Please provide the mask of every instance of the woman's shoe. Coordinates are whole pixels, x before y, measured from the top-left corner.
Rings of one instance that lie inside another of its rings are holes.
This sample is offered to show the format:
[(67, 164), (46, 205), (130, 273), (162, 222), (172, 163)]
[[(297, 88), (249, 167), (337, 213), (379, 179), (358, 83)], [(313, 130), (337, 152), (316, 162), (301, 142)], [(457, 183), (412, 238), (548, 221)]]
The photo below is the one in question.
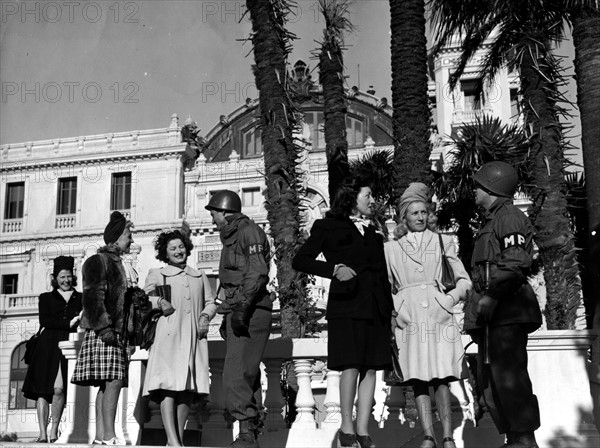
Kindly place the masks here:
[(53, 443), (57, 442), (58, 438), (50, 438), (49, 441), (49, 443)]
[[(445, 437), (442, 441), (442, 448), (456, 448), (455, 442), (453, 438), (451, 437)], [(448, 446), (446, 445), (449, 444)]]
[(337, 444), (338, 448), (346, 447), (350, 447), (357, 448), (357, 438), (356, 434), (346, 434), (340, 430), (338, 431)]
[(48, 440), (45, 438), (38, 437), (37, 439), (32, 442), (33, 443), (48, 443)]
[[(436, 448), (436, 444), (435, 440), (432, 436), (426, 435), (423, 437), (423, 441), (420, 448)], [(424, 445), (425, 442), (431, 442), (434, 444), (430, 445), (431, 444)]]
[(104, 440), (102, 441), (102, 445), (125, 446), (124, 445), (126, 444), (117, 437), (116, 436), (108, 440)]
[(103, 444), (102, 440), (98, 439), (94, 439), (92, 443), (92, 445), (101, 445)]
[(367, 435), (362, 436), (357, 434), (356, 437), (359, 447), (360, 448), (376, 448), (375, 444), (369, 436)]

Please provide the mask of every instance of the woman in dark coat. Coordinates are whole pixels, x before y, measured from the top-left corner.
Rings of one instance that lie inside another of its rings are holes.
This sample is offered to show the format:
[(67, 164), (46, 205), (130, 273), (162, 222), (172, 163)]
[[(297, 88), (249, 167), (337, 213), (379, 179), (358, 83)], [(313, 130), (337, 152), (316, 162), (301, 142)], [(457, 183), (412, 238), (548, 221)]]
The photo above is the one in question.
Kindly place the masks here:
[[(81, 294), (74, 290), (76, 280), (73, 276), (73, 269), (74, 261), (72, 257), (59, 256), (55, 259), (52, 277), (52, 292), (44, 293), (39, 297), (39, 320), (42, 331), (25, 378), (22, 390), (25, 397), (37, 401), (37, 415), (39, 427), (39, 435), (37, 442), (55, 442), (58, 437), (58, 427), (65, 404), (65, 398), (67, 371), (67, 361), (58, 346), (58, 342), (68, 340), (70, 332), (76, 332), (82, 308), (82, 301)], [(47, 426), (50, 404), (51, 402), (51, 428), (48, 440)]]
[[(310, 236), (293, 260), (293, 269), (331, 279), (326, 316), (328, 320), (328, 368), (342, 372), (340, 382), (341, 427), (338, 436), (338, 446), (368, 448), (375, 447), (368, 434), (368, 423), (372, 410), (376, 371), (390, 366), (390, 354), (391, 316), (393, 308), (391, 290), (387, 276), (383, 247), (383, 236), (368, 218), (372, 215), (373, 199), (367, 181), (355, 178), (340, 188), (333, 203), (332, 209), (324, 219), (318, 220), (313, 224)], [(358, 381), (357, 428), (353, 426), (352, 413)], [(325, 256), (326, 261), (316, 260), (320, 252)]]

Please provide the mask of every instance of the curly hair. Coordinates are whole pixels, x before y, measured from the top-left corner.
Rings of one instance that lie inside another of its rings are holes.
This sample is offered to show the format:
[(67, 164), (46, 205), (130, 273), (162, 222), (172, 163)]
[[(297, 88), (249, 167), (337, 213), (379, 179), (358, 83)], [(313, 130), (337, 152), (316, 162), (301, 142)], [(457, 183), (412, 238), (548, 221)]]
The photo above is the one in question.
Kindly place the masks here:
[(154, 247), (156, 252), (156, 259), (165, 263), (169, 262), (167, 255), (167, 247), (169, 242), (176, 239), (180, 239), (183, 243), (186, 249), (187, 256), (189, 256), (194, 246), (188, 234), (182, 231), (177, 229), (178, 230), (172, 230), (164, 231), (157, 236)]
[(367, 187), (371, 187), (371, 183), (367, 178), (360, 176), (353, 177), (346, 181), (337, 191), (334, 199), (332, 202), (331, 213), (341, 217), (348, 217), (352, 215), (357, 205), (357, 198), (362, 188)]
[[(50, 277), (51, 275), (51, 287), (54, 289), (59, 289), (59, 286), (55, 276), (51, 272)], [(74, 289), (77, 285), (77, 278), (75, 274), (71, 270), (72, 278), (71, 285)]]
[[(428, 212), (427, 219), (427, 227), (430, 231), (437, 232), (437, 223), (438, 219), (436, 214), (434, 205), (429, 202), (425, 203)], [(401, 216), (398, 224), (393, 231), (394, 239), (397, 240), (401, 238), (409, 232), (406, 222), (406, 213), (402, 216)], [(424, 203), (423, 201), (414, 201), (409, 204), (409, 206), (414, 203)]]

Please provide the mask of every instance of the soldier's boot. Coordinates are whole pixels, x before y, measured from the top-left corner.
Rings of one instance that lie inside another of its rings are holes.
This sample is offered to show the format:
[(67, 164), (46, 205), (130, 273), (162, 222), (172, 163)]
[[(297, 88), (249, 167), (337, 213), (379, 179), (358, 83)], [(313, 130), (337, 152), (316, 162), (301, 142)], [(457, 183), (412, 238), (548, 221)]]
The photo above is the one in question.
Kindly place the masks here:
[(259, 448), (259, 445), (256, 436), (255, 432), (252, 428), (251, 430), (248, 419), (239, 421), (240, 429), (238, 436), (234, 442), (230, 444), (230, 448)]
[(511, 446), (511, 445), (515, 440), (515, 433), (513, 432), (507, 432), (506, 435), (506, 442), (499, 448), (507, 448)]
[(513, 441), (507, 446), (510, 448), (540, 448), (537, 444), (535, 439), (534, 432), (530, 431), (532, 432), (527, 432), (513, 433), (514, 437)]

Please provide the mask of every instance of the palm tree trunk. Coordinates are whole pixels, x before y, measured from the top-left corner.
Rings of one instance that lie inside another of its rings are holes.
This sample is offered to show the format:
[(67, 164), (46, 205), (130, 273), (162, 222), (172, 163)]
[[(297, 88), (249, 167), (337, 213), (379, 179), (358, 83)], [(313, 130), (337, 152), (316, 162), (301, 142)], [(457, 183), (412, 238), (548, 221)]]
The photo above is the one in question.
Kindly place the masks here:
[(429, 156), (431, 151), (430, 136), (430, 127), (431, 117), (428, 105), (427, 52), (427, 43), (425, 33), (425, 0), (390, 0), (391, 26), (391, 48), (393, 127), (395, 146), (395, 161), (397, 176), (395, 195), (397, 199), (411, 182), (428, 182), (430, 170)]
[[(543, 264), (546, 285), (547, 301), (545, 313), (548, 329), (564, 329), (573, 328), (576, 310), (580, 302), (580, 285), (574, 240), (566, 213), (565, 180), (564, 174), (565, 160), (562, 136), (562, 129), (558, 116), (556, 101), (558, 97), (557, 88), (552, 70), (551, 54), (547, 50), (547, 46), (532, 44), (524, 49), (520, 69), (525, 121), (533, 132), (530, 163), (534, 184), (531, 188), (532, 205), (531, 216), (535, 231), (535, 238)], [(530, 34), (540, 37), (543, 33)], [(546, 42), (541, 37), (538, 42)]]
[[(596, 109), (600, 108), (600, 16), (580, 10), (572, 15), (575, 56), (574, 64), (577, 81), (578, 103), (581, 118), (582, 132), (582, 145), (586, 184), (588, 220), (589, 230), (600, 231), (600, 148), (598, 144), (600, 140), (600, 111)], [(585, 298), (591, 302), (588, 308), (588, 312), (594, 312), (593, 328), (600, 329), (600, 297), (596, 291), (600, 291), (600, 261), (589, 255), (587, 262), (583, 267), (587, 272), (587, 278), (590, 284), (584, 289), (591, 294)], [(587, 248), (593, 253), (592, 248)]]
[(281, 306), (282, 337), (300, 337), (300, 318), (298, 310), (303, 309), (302, 303), (306, 298), (303, 286), (302, 276), (292, 269), (291, 262), (300, 243), (300, 234), (299, 201), (296, 186), (296, 148), (293, 141), (292, 132), (295, 124), (294, 109), (286, 91), (286, 61), (289, 50), (289, 41), (292, 37), (285, 29), (285, 2), (277, 2), (262, 0), (247, 0), (247, 7), (252, 22), (254, 55), (255, 61), (254, 73), (257, 87), (259, 91), (259, 105), (261, 113), (261, 136), (263, 146), (267, 192), (266, 197), (267, 216), (270, 226), (270, 233), (274, 241), (278, 286), (278, 294)]
[(323, 88), (324, 102), (324, 134), (326, 145), (326, 152), (329, 182), (328, 186), (330, 201), (334, 199), (337, 191), (349, 174), (348, 153), (348, 143), (346, 133), (346, 116), (347, 108), (343, 82), (343, 60), (342, 51), (338, 43), (324, 41), (319, 57), (320, 61), (320, 82)]

